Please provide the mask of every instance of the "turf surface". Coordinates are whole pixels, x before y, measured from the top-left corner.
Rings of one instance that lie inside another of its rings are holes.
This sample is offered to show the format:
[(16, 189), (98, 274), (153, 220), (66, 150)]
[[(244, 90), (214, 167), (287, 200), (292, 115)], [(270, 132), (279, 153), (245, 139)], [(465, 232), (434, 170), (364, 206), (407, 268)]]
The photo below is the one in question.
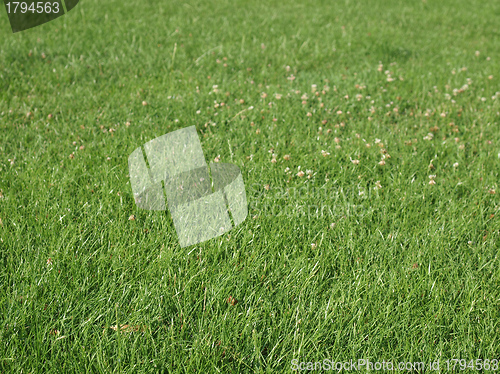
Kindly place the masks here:
[[(83, 0), (68, 15), (26, 32), (12, 34), (5, 11), (0, 16), (0, 372), (80, 372), (264, 373), (293, 371), (292, 360), (426, 362), (451, 359), (500, 359), (500, 189), (500, 82), (500, 3), (472, 0), (355, 2), (351, 1), (107, 1)], [(195, 124), (207, 159), (233, 163), (242, 170), (250, 212), (245, 222), (226, 235), (181, 250), (169, 213), (137, 210), (128, 179), (128, 156), (135, 148), (162, 134)]]

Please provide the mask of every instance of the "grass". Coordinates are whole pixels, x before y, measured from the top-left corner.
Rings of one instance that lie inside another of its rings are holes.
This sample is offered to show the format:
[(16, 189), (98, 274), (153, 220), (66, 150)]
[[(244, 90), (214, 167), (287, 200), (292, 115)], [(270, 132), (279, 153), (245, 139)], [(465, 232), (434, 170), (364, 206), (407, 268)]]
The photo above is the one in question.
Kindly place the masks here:
[[(292, 372), (292, 362), (359, 360), (410, 362), (455, 359), (500, 359), (500, 204), (499, 197), (500, 131), (500, 33), (497, 27), (500, 3), (472, 0), (355, 2), (351, 1), (223, 1), (159, 2), (82, 0), (70, 14), (26, 32), (11, 34), (5, 11), (0, 18), (0, 287), (0, 372), (92, 372), (251, 373)], [(162, 134), (196, 124), (207, 160), (233, 163), (242, 170), (250, 210), (246, 221), (226, 235), (181, 250), (169, 213), (136, 210), (128, 178), (127, 157), (135, 148)]]

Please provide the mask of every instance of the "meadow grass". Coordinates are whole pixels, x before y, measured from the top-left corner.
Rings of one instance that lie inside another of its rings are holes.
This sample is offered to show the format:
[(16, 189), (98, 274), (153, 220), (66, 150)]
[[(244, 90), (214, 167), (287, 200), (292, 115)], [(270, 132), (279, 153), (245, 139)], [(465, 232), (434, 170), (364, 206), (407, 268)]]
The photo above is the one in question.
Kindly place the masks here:
[[(0, 373), (78, 372), (261, 373), (292, 372), (291, 359), (307, 362), (324, 360), (429, 361), (452, 359), (500, 359), (500, 189), (500, 92), (500, 3), (473, 0), (353, 2), (345, 1), (107, 1), (84, 0), (68, 15), (28, 31), (12, 35), (5, 12), (1, 11), (0, 22)], [(207, 160), (233, 163), (242, 170), (250, 212), (245, 222), (219, 238), (181, 249), (169, 213), (137, 210), (128, 178), (128, 156), (135, 148), (160, 135), (191, 125), (197, 128)]]

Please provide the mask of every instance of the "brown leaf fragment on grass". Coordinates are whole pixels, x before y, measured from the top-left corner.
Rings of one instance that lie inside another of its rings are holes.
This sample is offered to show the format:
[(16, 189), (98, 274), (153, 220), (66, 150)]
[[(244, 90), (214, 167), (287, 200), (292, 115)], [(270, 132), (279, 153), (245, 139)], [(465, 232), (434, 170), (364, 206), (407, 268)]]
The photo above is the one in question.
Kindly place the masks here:
[[(124, 333), (139, 332), (143, 332), (146, 330), (146, 326), (135, 325), (135, 326), (130, 325), (126, 324), (120, 325), (120, 329), (119, 327), (120, 332)], [(117, 325), (113, 325), (109, 327), (109, 328), (115, 331), (119, 330), (118, 329)]]

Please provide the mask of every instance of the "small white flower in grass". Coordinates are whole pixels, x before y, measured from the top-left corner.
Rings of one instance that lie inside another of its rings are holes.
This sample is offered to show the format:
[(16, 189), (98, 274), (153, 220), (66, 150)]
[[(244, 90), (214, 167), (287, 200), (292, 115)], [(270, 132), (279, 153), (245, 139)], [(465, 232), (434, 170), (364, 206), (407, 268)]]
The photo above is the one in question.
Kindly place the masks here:
[(375, 188), (375, 190), (382, 189), (382, 185), (381, 185), (380, 181), (376, 181), (375, 184), (374, 190)]
[(339, 115), (343, 114), (342, 113), (341, 109), (340, 111), (339, 109), (336, 113)]
[(338, 144), (339, 142), (340, 144), (340, 139), (337, 137), (335, 137), (334, 140), (334, 142)]
[(196, 114), (201, 114), (201, 112), (202, 111), (198, 110), (197, 109)]
[(386, 161), (382, 160), (378, 163), (380, 166), (384, 166), (385, 164), (385, 162)]
[(429, 175), (429, 179), (434, 180), (436, 177), (436, 175)]
[(480, 54), (480, 51), (475, 51), (475, 55), (477, 58)]
[(129, 221), (134, 220), (136, 219), (135, 215), (131, 215), (128, 219)]
[(283, 159), (286, 160), (290, 160), (290, 157), (292, 157), (288, 154), (287, 154), (283, 156)]
[(299, 177), (302, 177), (306, 174), (302, 171), (299, 171), (296, 175)]
[(312, 243), (311, 246), (312, 249), (315, 249), (317, 247), (316, 243)]
[(458, 163), (454, 163), (453, 166), (455, 168), (456, 168), (460, 165)]
[(313, 113), (309, 112), (306, 114), (308, 117), (312, 117), (312, 114)]
[(147, 106), (149, 104), (145, 101), (143, 101), (142, 104), (143, 106)]
[(288, 173), (290, 170), (289, 166), (288, 168), (287, 166), (284, 171), (286, 173)]
[(326, 151), (322, 150), (321, 152), (324, 157), (326, 157), (330, 155), (330, 153)]
[(357, 165), (361, 162), (360, 161), (356, 159), (352, 160), (351, 158), (351, 162), (356, 165)]
[(493, 189), (489, 189), (488, 193), (491, 194), (495, 194), (496, 192), (496, 190), (492, 188)]
[(220, 155), (218, 155), (218, 156), (214, 158), (214, 162), (219, 162), (220, 160)]
[(430, 185), (435, 185), (436, 183), (434, 179), (431, 179), (429, 182)]

